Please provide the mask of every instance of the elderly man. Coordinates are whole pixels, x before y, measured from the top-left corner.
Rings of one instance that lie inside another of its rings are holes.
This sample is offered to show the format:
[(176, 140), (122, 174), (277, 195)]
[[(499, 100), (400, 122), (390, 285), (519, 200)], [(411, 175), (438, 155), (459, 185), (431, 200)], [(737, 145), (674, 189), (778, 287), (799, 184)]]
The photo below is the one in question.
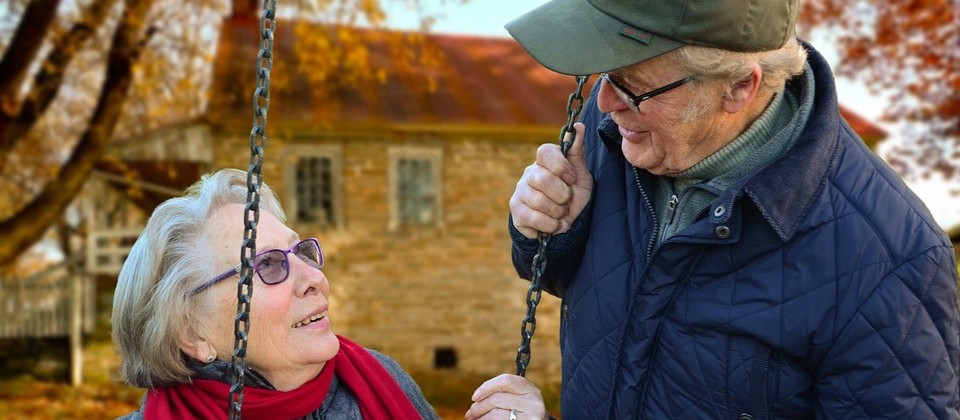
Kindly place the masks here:
[[(561, 298), (562, 408), (563, 419), (636, 418), (732, 419), (801, 418), (958, 418), (960, 353), (956, 262), (949, 242), (921, 202), (883, 162), (870, 152), (839, 114), (833, 75), (820, 53), (795, 39), (797, 0), (554, 0), (508, 24), (507, 29), (537, 61), (556, 72), (573, 75), (600, 74), (566, 159), (556, 145), (543, 145), (519, 181), (509, 204), (514, 263), (521, 276), (530, 278), (538, 231), (552, 234), (542, 280), (545, 290)], [(482, 385), (467, 418), (543, 416), (536, 388), (521, 378), (505, 375)]]

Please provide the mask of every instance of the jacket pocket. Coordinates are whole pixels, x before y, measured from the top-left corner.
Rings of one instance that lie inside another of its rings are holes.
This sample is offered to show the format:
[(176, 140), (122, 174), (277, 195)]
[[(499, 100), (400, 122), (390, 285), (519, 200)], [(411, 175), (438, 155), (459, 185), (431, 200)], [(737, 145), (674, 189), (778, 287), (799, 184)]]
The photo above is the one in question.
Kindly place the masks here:
[(747, 364), (748, 368), (746, 377), (741, 377), (750, 386), (743, 388), (742, 398), (733, 407), (732, 418), (740, 420), (803, 419), (813, 418), (812, 403), (812, 380), (796, 359), (777, 350), (764, 343), (756, 342)]
[(751, 362), (750, 379), (750, 407), (752, 420), (768, 420), (769, 416), (769, 406), (767, 396), (771, 350), (770, 346), (764, 343), (758, 342)]

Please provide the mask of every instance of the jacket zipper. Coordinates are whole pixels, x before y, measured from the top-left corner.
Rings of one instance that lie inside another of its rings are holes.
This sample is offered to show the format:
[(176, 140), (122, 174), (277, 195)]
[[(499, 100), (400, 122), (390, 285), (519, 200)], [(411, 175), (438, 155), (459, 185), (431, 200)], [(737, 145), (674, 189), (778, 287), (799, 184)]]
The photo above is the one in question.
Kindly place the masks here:
[(653, 233), (650, 240), (645, 254), (647, 265), (648, 267), (659, 230), (659, 224), (651, 201), (642, 187), (640, 181), (638, 169), (634, 166), (632, 166), (637, 187), (642, 197), (644, 203), (653, 221)]
[[(653, 369), (659, 360), (659, 349), (660, 345), (661, 329), (665, 321), (663, 316), (658, 322), (656, 330), (653, 337), (653, 342), (650, 353), (650, 358), (647, 369), (640, 381), (640, 388), (638, 395), (636, 406), (636, 415), (642, 420), (646, 418), (643, 412), (643, 406), (645, 402), (647, 389)], [(684, 286), (691, 276), (703, 255), (703, 251), (701, 248), (691, 259), (691, 263), (685, 271), (669, 297), (665, 308), (667, 312), (672, 306), (677, 295)]]
[[(647, 210), (650, 215), (653, 222), (653, 230), (648, 245), (645, 256), (645, 266), (644, 271), (637, 280), (641, 283), (649, 271), (652, 255), (658, 234), (659, 226), (658, 220), (651, 201), (641, 185), (638, 169), (632, 165), (635, 181)], [(625, 336), (621, 340), (617, 363), (619, 364), (623, 351), (623, 345), (625, 341)], [(616, 412), (616, 398), (612, 399), (609, 415), (611, 415)], [(621, 381), (620, 369), (616, 370), (614, 380), (614, 386)], [(627, 316), (633, 309), (632, 304), (628, 306)]]
[[(646, 384), (656, 361), (659, 348), (659, 343), (662, 324), (663, 320), (661, 319), (654, 334), (650, 356), (652, 359), (649, 367), (640, 382), (641, 389), (638, 394), (637, 409), (636, 413), (641, 420), (645, 418), (642, 411), (642, 406), (646, 397), (647, 388)], [(647, 209), (653, 221), (654, 232), (656, 232), (659, 226), (651, 201), (641, 186), (638, 169), (633, 165), (635, 180)], [(672, 306), (673, 301), (677, 293), (685, 284), (702, 255), (702, 252), (695, 254), (691, 265), (684, 274), (682, 279), (677, 285), (669, 299), (667, 307)], [(643, 281), (649, 272), (651, 266), (653, 249), (658, 235), (654, 233), (648, 245), (646, 253), (646, 263), (644, 271), (638, 281)], [(614, 398), (611, 407), (610, 414), (616, 413), (616, 398)], [(619, 369), (614, 382), (614, 387), (620, 380)], [(628, 310), (628, 317), (633, 305)], [(623, 350), (623, 343), (621, 343), (621, 353)]]

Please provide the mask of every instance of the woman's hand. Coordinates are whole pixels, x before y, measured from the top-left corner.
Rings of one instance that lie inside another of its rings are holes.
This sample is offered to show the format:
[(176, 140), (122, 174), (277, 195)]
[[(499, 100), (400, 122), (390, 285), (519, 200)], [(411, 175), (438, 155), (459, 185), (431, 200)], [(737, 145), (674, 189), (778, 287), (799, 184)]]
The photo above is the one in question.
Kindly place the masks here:
[(522, 377), (509, 374), (502, 374), (485, 382), (476, 390), (471, 398), (474, 402), (465, 415), (466, 420), (511, 420), (510, 413), (513, 409), (517, 420), (541, 420), (547, 418), (543, 399), (540, 391), (533, 383)]

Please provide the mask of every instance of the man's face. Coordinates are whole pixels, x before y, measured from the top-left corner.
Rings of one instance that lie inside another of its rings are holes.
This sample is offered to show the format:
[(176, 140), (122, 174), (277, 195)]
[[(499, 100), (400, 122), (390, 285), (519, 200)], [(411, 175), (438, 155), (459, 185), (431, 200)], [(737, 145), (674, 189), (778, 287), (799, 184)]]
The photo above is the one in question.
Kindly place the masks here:
[[(724, 139), (715, 134), (721, 131), (720, 99), (696, 97), (713, 90), (700, 89), (697, 82), (689, 83), (639, 103), (639, 109), (623, 101), (610, 84), (604, 81), (598, 93), (597, 105), (601, 112), (609, 113), (618, 126), (623, 139), (622, 150), (628, 162), (637, 167), (658, 175), (677, 173), (689, 168), (722, 147)], [(662, 56), (610, 73), (611, 77), (635, 94), (647, 92), (691, 75), (678, 73), (678, 68), (667, 58)], [(700, 101), (705, 108), (703, 114), (692, 119), (682, 117), (694, 101)]]

